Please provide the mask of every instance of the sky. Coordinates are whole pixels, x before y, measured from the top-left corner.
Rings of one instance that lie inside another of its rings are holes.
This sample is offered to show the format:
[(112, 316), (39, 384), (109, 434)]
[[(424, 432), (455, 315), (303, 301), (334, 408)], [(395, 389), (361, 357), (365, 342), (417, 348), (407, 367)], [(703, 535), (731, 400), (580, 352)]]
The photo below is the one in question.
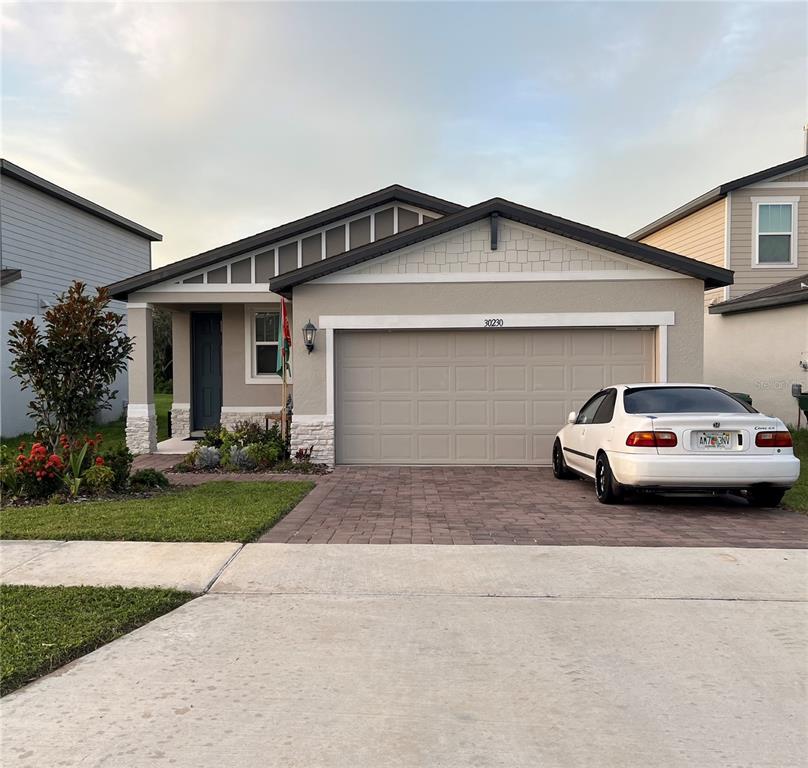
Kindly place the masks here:
[(2, 157), (165, 235), (153, 248), (154, 267), (256, 233), (396, 182), (467, 205), (497, 196), (624, 235), (722, 182), (804, 154), (803, 126), (808, 120), (808, 3), (601, 2), (533, 3), (7, 3), (2, 6), (2, 114)]

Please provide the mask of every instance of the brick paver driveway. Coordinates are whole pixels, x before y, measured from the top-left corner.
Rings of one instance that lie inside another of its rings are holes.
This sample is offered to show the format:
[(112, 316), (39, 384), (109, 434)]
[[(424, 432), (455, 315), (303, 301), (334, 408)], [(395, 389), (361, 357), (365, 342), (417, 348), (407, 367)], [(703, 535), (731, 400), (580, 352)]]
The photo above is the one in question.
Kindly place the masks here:
[(717, 500), (649, 497), (624, 505), (608, 506), (597, 503), (592, 484), (581, 480), (556, 481), (548, 468), (340, 467), (332, 474), (320, 479), (314, 491), (260, 540), (268, 542), (329, 543), (536, 544), (638, 546), (808, 547), (808, 517), (781, 509), (751, 509), (742, 501), (727, 497)]

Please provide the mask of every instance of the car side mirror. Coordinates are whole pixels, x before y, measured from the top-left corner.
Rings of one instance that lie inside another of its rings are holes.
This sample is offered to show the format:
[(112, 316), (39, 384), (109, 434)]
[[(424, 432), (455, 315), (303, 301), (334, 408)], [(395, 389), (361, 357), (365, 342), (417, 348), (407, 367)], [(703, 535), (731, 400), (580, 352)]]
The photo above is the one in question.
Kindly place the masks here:
[(577, 413), (576, 411), (572, 411), (568, 414), (567, 421), (569, 424), (573, 424), (576, 422), (577, 418)]

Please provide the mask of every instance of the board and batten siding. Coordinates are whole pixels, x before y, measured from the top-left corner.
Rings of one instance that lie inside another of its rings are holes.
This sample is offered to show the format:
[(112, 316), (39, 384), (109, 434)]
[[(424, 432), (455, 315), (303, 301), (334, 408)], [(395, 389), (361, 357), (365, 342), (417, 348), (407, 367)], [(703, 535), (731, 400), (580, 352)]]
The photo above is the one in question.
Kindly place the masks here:
[[(734, 282), (729, 291), (730, 298), (735, 298), (789, 279), (808, 271), (808, 180), (804, 187), (747, 187), (731, 192), (730, 261), (730, 267), (734, 272)], [(758, 267), (753, 264), (754, 254), (754, 219), (755, 206), (752, 199), (764, 197), (781, 198), (799, 198), (797, 214), (797, 264), (789, 267)]]
[[(723, 198), (686, 217), (665, 227), (643, 239), (643, 243), (705, 262), (720, 267), (725, 267), (725, 222), (726, 202)], [(724, 292), (722, 287), (704, 292), (705, 306), (724, 299)]]
[(0, 181), (0, 260), (3, 268), (22, 269), (22, 278), (1, 288), (3, 310), (29, 316), (39, 314), (41, 301), (50, 303), (56, 295), (64, 291), (73, 280), (80, 280), (93, 287), (110, 284), (133, 274), (149, 270), (151, 265), (151, 244), (149, 240), (88, 213), (4, 175)]

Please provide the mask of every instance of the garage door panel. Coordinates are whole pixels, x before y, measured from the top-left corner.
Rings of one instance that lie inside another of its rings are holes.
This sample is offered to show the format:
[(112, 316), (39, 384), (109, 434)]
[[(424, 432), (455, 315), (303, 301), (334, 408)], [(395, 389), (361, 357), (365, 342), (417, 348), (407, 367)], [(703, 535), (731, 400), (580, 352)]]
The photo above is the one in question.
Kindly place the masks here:
[(424, 393), (435, 392), (448, 392), (450, 388), (450, 370), (449, 366), (426, 366), (417, 368), (417, 380), (418, 392)]
[(486, 427), (489, 425), (488, 414), (489, 402), (485, 400), (459, 400), (454, 403), (455, 409), (455, 425), (458, 427)]
[(523, 392), (526, 390), (527, 376), (528, 371), (523, 363), (519, 365), (503, 365), (494, 367), (494, 385), (497, 392), (513, 391), (518, 392)]
[(423, 460), (438, 463), (446, 463), (452, 460), (452, 455), (451, 447), (452, 439), (450, 434), (420, 434), (416, 435), (416, 441), (419, 458)]
[[(380, 457), (388, 463), (410, 463), (415, 459), (412, 448), (413, 437), (409, 434), (403, 434), (389, 433), (381, 435), (379, 442), (380, 448)], [(371, 463), (377, 463), (377, 460), (367, 460)]]
[(490, 435), (483, 433), (476, 434), (455, 434), (455, 458), (460, 463), (468, 463), (470, 464), (486, 462), (489, 458), (488, 446)]
[(562, 362), (554, 362), (546, 365), (534, 365), (532, 368), (532, 389), (535, 391), (546, 391), (548, 390), (561, 391), (566, 390), (567, 368)]
[(487, 393), (489, 388), (488, 381), (488, 366), (484, 365), (471, 366), (465, 365), (459, 365), (455, 367), (456, 392), (466, 392)]
[(447, 400), (442, 400), (430, 401), (422, 400), (417, 403), (418, 425), (423, 427), (442, 426), (449, 426), (451, 423), (451, 403)]
[(408, 366), (383, 366), (378, 369), (379, 391), (385, 393), (402, 393), (409, 394), (412, 390), (414, 378), (414, 370)]
[(414, 426), (413, 415), (415, 404), (410, 400), (381, 400), (379, 403), (379, 422), (382, 426), (408, 428)]
[(336, 352), (336, 447), (338, 463), (435, 464), (548, 464), (555, 432), (565, 423), (566, 415), (597, 390), (612, 383), (654, 380), (654, 335), (652, 331), (575, 330), (488, 330), (452, 331), (337, 332)]

